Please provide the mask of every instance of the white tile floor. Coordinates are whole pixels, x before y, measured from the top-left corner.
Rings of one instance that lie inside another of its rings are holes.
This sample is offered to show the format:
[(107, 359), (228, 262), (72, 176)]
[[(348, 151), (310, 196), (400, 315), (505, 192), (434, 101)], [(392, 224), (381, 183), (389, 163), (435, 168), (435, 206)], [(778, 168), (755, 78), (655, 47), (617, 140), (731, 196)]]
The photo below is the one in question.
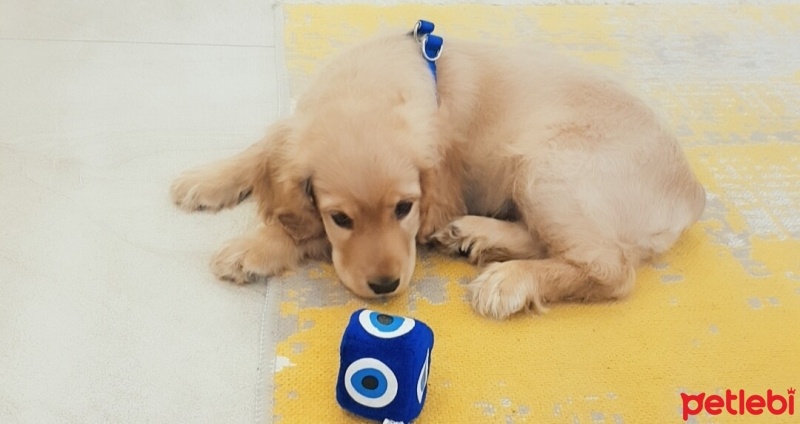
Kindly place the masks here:
[(217, 215), (188, 215), (175, 210), (168, 200), (168, 183), (182, 169), (228, 155), (256, 140), (279, 111), (275, 39), (275, 17), (270, 2), (264, 0), (198, 1), (0, 0), (0, 423), (124, 423), (255, 422), (264, 414), (260, 339), (266, 287), (239, 288), (216, 282), (207, 269), (208, 258), (218, 245), (253, 223), (253, 205)]

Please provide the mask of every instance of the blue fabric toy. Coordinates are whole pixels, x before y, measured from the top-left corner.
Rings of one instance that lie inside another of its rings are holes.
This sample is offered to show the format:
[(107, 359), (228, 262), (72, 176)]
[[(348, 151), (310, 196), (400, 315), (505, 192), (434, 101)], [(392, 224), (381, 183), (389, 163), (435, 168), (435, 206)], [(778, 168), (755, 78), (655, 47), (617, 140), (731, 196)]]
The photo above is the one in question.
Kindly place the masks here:
[(340, 366), (336, 390), (337, 402), (347, 411), (366, 418), (387, 423), (409, 423), (419, 415), (425, 402), (433, 341), (433, 332), (426, 324), (411, 318), (389, 315), (366, 309), (362, 309), (353, 313), (343, 335), (340, 351)]

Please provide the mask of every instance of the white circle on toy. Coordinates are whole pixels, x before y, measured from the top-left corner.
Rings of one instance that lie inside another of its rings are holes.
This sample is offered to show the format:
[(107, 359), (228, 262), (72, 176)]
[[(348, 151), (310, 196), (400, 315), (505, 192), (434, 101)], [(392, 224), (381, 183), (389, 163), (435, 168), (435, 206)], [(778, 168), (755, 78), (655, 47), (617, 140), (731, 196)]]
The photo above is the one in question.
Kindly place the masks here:
[(352, 399), (364, 406), (375, 408), (380, 408), (386, 406), (394, 400), (397, 394), (398, 388), (398, 383), (396, 377), (390, 368), (376, 358), (363, 358), (353, 362), (347, 369), (345, 373), (344, 380), (346, 390)]
[(373, 336), (386, 339), (399, 337), (410, 332), (415, 327), (415, 319), (389, 315), (370, 310), (364, 310), (359, 315), (358, 319), (363, 329)]
[(417, 396), (419, 403), (422, 403), (422, 399), (426, 388), (429, 372), (429, 360), (430, 350), (428, 350), (426, 354), (426, 358), (421, 370), (418, 381), (417, 386)]

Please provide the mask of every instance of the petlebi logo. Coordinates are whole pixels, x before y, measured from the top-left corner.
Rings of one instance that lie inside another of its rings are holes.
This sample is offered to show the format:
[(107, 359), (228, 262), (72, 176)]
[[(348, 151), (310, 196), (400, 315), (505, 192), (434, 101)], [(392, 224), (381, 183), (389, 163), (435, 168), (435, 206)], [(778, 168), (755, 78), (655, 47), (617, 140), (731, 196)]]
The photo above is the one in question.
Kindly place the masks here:
[(736, 392), (726, 389), (724, 396), (720, 394), (711, 394), (707, 396), (706, 393), (692, 394), (681, 393), (682, 405), (682, 416), (684, 421), (688, 420), (690, 416), (694, 416), (704, 411), (711, 415), (729, 414), (734, 415), (749, 415), (758, 416), (764, 414), (768, 414), (776, 416), (783, 415), (794, 415), (795, 407), (795, 388), (788, 388), (785, 396), (772, 390), (767, 390), (766, 395), (747, 393), (741, 389)]

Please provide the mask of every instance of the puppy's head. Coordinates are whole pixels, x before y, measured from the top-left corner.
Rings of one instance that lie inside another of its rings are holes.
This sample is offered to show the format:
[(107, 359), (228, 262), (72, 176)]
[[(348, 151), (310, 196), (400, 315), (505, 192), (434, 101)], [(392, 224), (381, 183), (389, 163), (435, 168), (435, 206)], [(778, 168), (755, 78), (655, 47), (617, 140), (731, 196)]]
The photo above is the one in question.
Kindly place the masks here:
[(357, 296), (368, 298), (388, 296), (403, 292), (408, 286), (415, 266), (416, 254), (416, 236), (420, 228), (421, 174), (432, 161), (428, 146), (432, 137), (424, 130), (426, 121), (424, 117), (412, 124), (402, 103), (385, 105), (349, 103), (340, 98), (336, 105), (327, 107), (322, 113), (309, 113), (310, 117), (297, 126), (298, 147), (295, 154), (306, 165), (317, 213), (332, 248), (332, 261), (340, 281)]
[(349, 158), (339, 166), (322, 166), (314, 172), (313, 183), (318, 209), (332, 248), (333, 263), (341, 282), (357, 295), (367, 298), (391, 295), (402, 292), (408, 286), (415, 266), (416, 248), (415, 237), (420, 226), (419, 213), (420, 188), (418, 172), (413, 165), (400, 159), (378, 158), (350, 152)]
[(312, 182), (317, 209), (332, 247), (332, 260), (338, 275), (344, 285), (360, 297), (371, 298), (392, 295), (404, 291), (408, 286), (415, 266), (416, 252), (416, 235), (420, 227), (420, 173), (407, 146), (398, 146), (397, 134), (385, 134), (381, 131), (355, 131), (351, 128), (346, 134), (355, 137), (345, 143), (329, 143), (338, 147), (315, 153)]
[(330, 241), (333, 264), (342, 283), (359, 297), (372, 298), (400, 293), (408, 287), (415, 266), (417, 237), (423, 223), (423, 233), (429, 233), (434, 226), (427, 221), (441, 220), (442, 213), (431, 213), (434, 196), (428, 188), (435, 184), (431, 170), (441, 161), (435, 86), (417, 51), (406, 36), (393, 41), (397, 46), (390, 58), (374, 57), (369, 54), (382, 54), (384, 47), (356, 51), (349, 59), (334, 63), (323, 72), (299, 100), (288, 122), (287, 131), (280, 146), (268, 155), (272, 169), (268, 173), (274, 193), (266, 215), (278, 219), (295, 241), (324, 236)]

